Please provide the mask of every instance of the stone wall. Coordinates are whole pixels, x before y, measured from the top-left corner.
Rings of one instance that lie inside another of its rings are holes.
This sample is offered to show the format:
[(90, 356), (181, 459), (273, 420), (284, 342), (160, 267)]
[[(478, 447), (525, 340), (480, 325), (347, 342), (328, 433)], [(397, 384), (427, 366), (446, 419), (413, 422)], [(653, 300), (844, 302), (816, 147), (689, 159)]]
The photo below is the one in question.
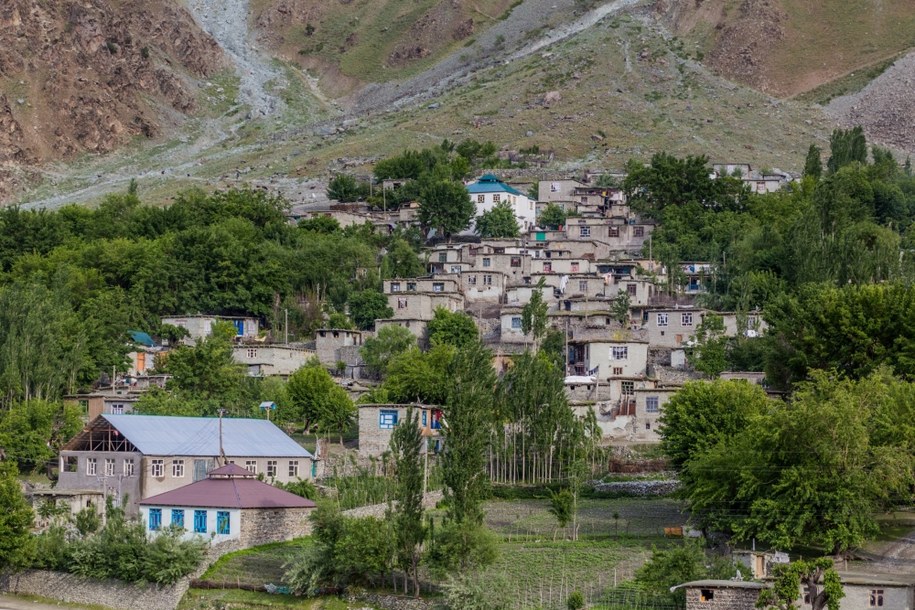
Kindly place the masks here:
[(104, 606), (120, 610), (174, 610), (188, 589), (190, 580), (185, 578), (173, 585), (166, 587), (150, 585), (144, 586), (129, 584), (114, 580), (98, 580), (65, 573), (39, 570), (29, 570), (16, 574), (0, 577), (0, 590), (7, 593), (34, 595), (55, 599), (74, 604)]
[[(369, 517), (384, 518), (388, 506), (387, 502), (380, 504), (365, 506), (343, 511), (343, 516), (360, 518), (363, 517)], [(434, 491), (425, 494), (423, 501), (423, 507), (427, 509), (434, 508), (443, 498), (443, 491)]]
[[(758, 587), (750, 588), (732, 588), (718, 587), (711, 589), (705, 589), (698, 587), (690, 587), (686, 589), (686, 610), (755, 610), (762, 585)], [(704, 596), (709, 594), (713, 595), (710, 599)]]
[(307, 536), (311, 533), (310, 513), (315, 509), (309, 508), (289, 508), (276, 510), (258, 509), (242, 510), (241, 523), (240, 549)]
[(637, 480), (635, 481), (599, 482), (593, 482), (593, 490), (604, 493), (613, 493), (622, 495), (640, 497), (663, 496), (669, 495), (675, 492), (679, 486), (678, 480)]
[(346, 600), (351, 603), (363, 603), (370, 604), (372, 607), (384, 610), (431, 610), (441, 607), (439, 603), (433, 600), (421, 599), (405, 596), (385, 594), (367, 593), (350, 596)]

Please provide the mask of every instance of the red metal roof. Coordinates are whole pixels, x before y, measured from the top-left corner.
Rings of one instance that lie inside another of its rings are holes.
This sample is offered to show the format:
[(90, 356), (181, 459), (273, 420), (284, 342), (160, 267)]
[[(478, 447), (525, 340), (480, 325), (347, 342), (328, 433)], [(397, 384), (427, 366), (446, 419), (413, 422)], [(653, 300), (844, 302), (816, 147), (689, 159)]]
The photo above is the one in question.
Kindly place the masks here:
[(236, 476), (233, 467), (240, 470), (250, 478), (250, 473), (242, 468), (231, 464), (209, 473), (220, 475), (219, 471), (232, 469), (231, 473), (220, 473), (229, 478), (207, 478), (174, 490), (144, 499), (139, 504), (147, 505), (185, 507), (228, 508), (248, 509), (311, 508), (317, 506), (314, 502), (255, 479)]

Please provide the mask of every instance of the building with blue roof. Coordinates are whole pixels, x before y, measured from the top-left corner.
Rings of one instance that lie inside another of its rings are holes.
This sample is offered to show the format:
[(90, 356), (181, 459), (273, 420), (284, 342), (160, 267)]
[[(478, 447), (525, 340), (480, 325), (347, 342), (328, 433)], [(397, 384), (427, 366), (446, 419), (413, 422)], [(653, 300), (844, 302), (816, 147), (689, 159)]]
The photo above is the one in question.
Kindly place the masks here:
[(519, 226), (519, 230), (523, 233), (535, 225), (536, 216), (535, 203), (523, 193), (500, 180), (492, 174), (485, 174), (476, 181), (466, 186), (471, 200), (476, 206), (475, 218), (491, 210), (501, 203), (508, 203), (511, 207)]
[(93, 493), (120, 501), (127, 500), (128, 513), (136, 515), (138, 502), (147, 497), (164, 493), (206, 478), (208, 471), (232, 462), (269, 482), (291, 482), (301, 479), (313, 479), (319, 475), (319, 460), (268, 420), (231, 418), (185, 417), (104, 414), (93, 420), (61, 449), (57, 489), (86, 495)]

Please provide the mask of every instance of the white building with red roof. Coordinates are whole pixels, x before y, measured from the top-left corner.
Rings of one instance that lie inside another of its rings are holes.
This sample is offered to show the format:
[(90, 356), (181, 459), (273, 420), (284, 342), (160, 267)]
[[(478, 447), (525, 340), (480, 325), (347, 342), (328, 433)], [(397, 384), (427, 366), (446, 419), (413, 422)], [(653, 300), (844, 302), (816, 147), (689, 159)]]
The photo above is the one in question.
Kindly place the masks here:
[(309, 532), (309, 514), (316, 506), (314, 502), (278, 488), (257, 479), (253, 472), (231, 463), (209, 472), (206, 478), (174, 490), (144, 499), (139, 503), (141, 519), (151, 534), (172, 527), (184, 529), (184, 538), (202, 537), (215, 544), (234, 542), (237, 549), (306, 536)]

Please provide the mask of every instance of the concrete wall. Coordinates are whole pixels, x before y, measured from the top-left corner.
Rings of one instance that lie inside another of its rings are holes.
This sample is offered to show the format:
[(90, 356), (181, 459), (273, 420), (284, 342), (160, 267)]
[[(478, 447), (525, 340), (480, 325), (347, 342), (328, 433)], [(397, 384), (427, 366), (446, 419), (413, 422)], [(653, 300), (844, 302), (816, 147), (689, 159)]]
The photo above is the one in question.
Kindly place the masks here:
[(443, 307), (451, 312), (463, 310), (464, 300), (461, 295), (445, 293), (394, 293), (387, 295), (389, 305), (394, 312), (393, 319), (428, 320), (432, 320), (436, 307)]
[(651, 310), (647, 312), (648, 319), (645, 326), (647, 330), (649, 343), (654, 347), (676, 348), (682, 345), (695, 335), (696, 329), (702, 321), (706, 311), (699, 309), (663, 309), (661, 310)]
[(361, 346), (363, 342), (363, 337), (360, 331), (337, 329), (319, 329), (316, 333), (316, 354), (320, 362), (326, 366), (334, 366), (340, 358), (339, 349), (352, 346)]
[[(118, 501), (126, 497), (130, 500), (127, 508), (130, 515), (137, 515), (136, 503), (141, 497), (142, 465), (142, 455), (138, 453), (114, 452), (87, 452), (61, 451), (60, 459), (59, 479), (56, 488), (62, 490), (91, 490), (99, 492)], [(106, 475), (105, 460), (114, 460), (114, 475)], [(126, 476), (125, 464), (128, 460), (133, 462), (133, 474)], [(95, 459), (95, 474), (89, 474), (88, 461), (91, 457)], [(76, 471), (68, 471), (67, 467), (70, 458), (76, 459)]]

